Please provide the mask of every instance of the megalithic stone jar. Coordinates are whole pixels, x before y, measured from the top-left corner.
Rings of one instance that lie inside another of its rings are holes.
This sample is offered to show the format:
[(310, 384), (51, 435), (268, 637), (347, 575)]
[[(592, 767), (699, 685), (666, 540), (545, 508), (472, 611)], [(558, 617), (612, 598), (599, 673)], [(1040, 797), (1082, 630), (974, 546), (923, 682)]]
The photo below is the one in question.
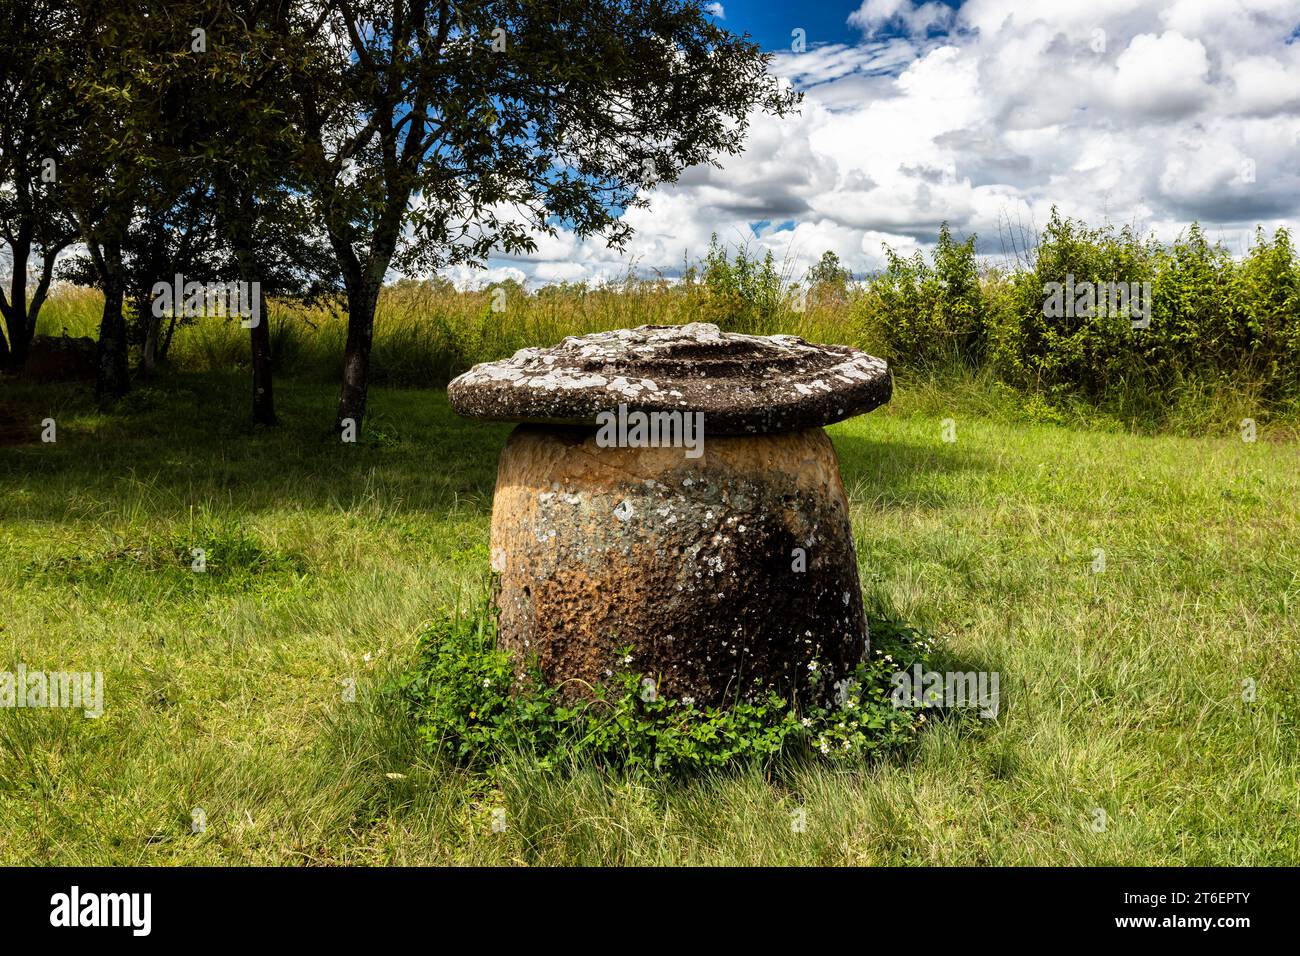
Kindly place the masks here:
[(657, 694), (720, 706), (766, 686), (806, 701), (823, 698), (863, 658), (869, 646), (847, 501), (833, 445), (821, 427), (887, 403), (892, 385), (885, 362), (850, 347), (812, 344), (794, 336), (743, 336), (698, 323), (681, 326), (649, 326), (568, 338), (552, 348), (521, 350), (508, 360), (478, 365), (449, 384), (449, 402), (462, 416), (519, 423), (501, 454), (493, 507), (491, 545), (493, 571), (498, 572), (499, 641), (521, 668), (534, 657), (545, 679), (575, 700), (620, 671), (631, 670), (655, 680)]

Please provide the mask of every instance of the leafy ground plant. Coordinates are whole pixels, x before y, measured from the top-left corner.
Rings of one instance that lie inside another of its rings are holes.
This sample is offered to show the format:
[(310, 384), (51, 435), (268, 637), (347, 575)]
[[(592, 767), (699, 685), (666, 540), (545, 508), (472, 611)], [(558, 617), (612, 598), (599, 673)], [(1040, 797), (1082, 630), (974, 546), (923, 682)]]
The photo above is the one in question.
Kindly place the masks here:
[(701, 706), (688, 697), (677, 699), (657, 694), (653, 677), (628, 669), (595, 688), (589, 701), (564, 703), (556, 689), (546, 685), (533, 665), (519, 678), (508, 654), (496, 646), (495, 614), (484, 598), (470, 614), (443, 613), (420, 635), (417, 665), (398, 681), (426, 747), (470, 768), (490, 772), (502, 759), (522, 753), (546, 768), (579, 763), (615, 766), (677, 776), (754, 760), (765, 762), (784, 754), (815, 752), (840, 762), (900, 749), (912, 741), (927, 718), (918, 710), (896, 707), (891, 700), (891, 675), (917, 664), (928, 670), (933, 640), (928, 635), (889, 617), (872, 619), (872, 652), (850, 679), (830, 690), (831, 705), (802, 707), (771, 688), (755, 687), (726, 707)]

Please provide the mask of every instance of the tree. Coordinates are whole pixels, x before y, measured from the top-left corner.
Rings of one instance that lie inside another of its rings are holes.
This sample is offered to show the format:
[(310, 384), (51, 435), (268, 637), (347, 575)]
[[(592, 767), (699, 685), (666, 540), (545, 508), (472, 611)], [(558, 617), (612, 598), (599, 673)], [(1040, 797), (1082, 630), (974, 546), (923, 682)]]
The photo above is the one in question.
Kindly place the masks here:
[(284, 103), (294, 66), (286, 0), (139, 0), (126, 4), (76, 0), (68, 19), (87, 54), (61, 60), (67, 75), (67, 112), (80, 130), (69, 150), (68, 202), (77, 218), (95, 281), (105, 293), (97, 392), (108, 399), (126, 391), (126, 328), (122, 300), (130, 295), (143, 336), (143, 367), (150, 372), (160, 343), (160, 316), (153, 315), (152, 288), (181, 274), (185, 284), (239, 279), (250, 335), (253, 421), (274, 425), (271, 340), (264, 296), (273, 290), (301, 292), (316, 284), (324, 261), (324, 239), (314, 235), (292, 162), (301, 155), (294, 125), (287, 122)]
[(828, 249), (822, 255), (818, 263), (808, 270), (806, 280), (811, 293), (818, 301), (831, 302), (843, 301), (847, 295), (848, 285), (852, 278), (850, 270), (843, 266), (837, 254)]
[(296, 46), (300, 38), (288, 29), (289, 4), (280, 0), (248, 0), (211, 4), (210, 31), (206, 51), (209, 62), (187, 100), (188, 109), (203, 104), (187, 126), (197, 142), (196, 155), (212, 175), (218, 226), (233, 258), (235, 273), (247, 289), (256, 289), (258, 318), (249, 326), (252, 379), (252, 421), (261, 424), (277, 424), (273, 398), (270, 323), (265, 304), (268, 280), (282, 292), (304, 293), (328, 267), (323, 240), (315, 236), (295, 159), (302, 155), (297, 128), (286, 121), (291, 76), (307, 77), (310, 66)]
[[(57, 91), (57, 76), (45, 51), (57, 22), (56, 5), (42, 0), (0, 0), (0, 33), (4, 38), (4, 55), (0, 57), (0, 197), (0, 237), (10, 259), (9, 290), (0, 287), (0, 308), (5, 334), (0, 334), (0, 367), (22, 367), (54, 274), (57, 255), (77, 238), (76, 226), (56, 198), (58, 140), (69, 134), (56, 126), (50, 104)], [(34, 284), (30, 275), (34, 255), (39, 263)]]
[(211, 196), (206, 183), (200, 182), (188, 187), (173, 202), (159, 191), (152, 202), (146, 201), (143, 212), (128, 238), (127, 295), (134, 302), (135, 338), (141, 345), (140, 371), (147, 380), (166, 359), (175, 328), (183, 315), (174, 308), (167, 314), (155, 307), (155, 288), (158, 281), (170, 281), (174, 275), (180, 274), (192, 281), (209, 282), (218, 278), (219, 252), (210, 200)]
[(127, 291), (126, 250), (130, 231), (151, 176), (157, 178), (168, 165), (158, 103), (163, 88), (154, 77), (178, 48), (181, 23), (167, 16), (167, 5), (160, 0), (75, 0), (60, 5), (56, 33), (64, 42), (48, 48), (59, 78), (59, 95), (49, 105), (48, 114), (55, 127), (76, 132), (59, 145), (60, 197), (72, 215), (104, 299), (97, 348), (96, 397), (103, 402), (117, 398), (129, 391), (126, 318), (123, 305)]
[[(193, 184), (177, 197), (161, 188), (160, 183), (152, 182), (145, 186), (142, 201), (125, 238), (122, 267), (125, 303), (131, 304), (135, 322), (127, 322), (127, 342), (141, 345), (140, 371), (145, 378), (151, 377), (166, 357), (176, 325), (185, 318), (183, 308), (155, 309), (155, 291), (158, 281), (171, 283), (176, 273), (196, 282), (214, 282), (220, 278), (223, 264), (222, 253), (216, 238), (210, 191), (204, 183)], [(80, 285), (99, 285), (99, 276), (88, 256), (76, 256), (58, 266), (58, 278)]]
[(492, 0), (462, 3), (435, 0), (340, 0), (302, 5), (288, 24), (316, 53), (295, 83), (295, 119), (303, 138), (303, 168), (340, 269), (348, 305), (348, 327), (336, 429), (350, 419), (359, 428), (365, 412), (376, 305), (391, 266), (422, 272), (455, 262), (482, 263), (492, 249), (523, 253), (537, 248), (534, 235), (568, 228), (580, 236), (601, 235), (618, 248), (631, 234), (623, 210), (647, 205), (646, 188), (676, 178), (684, 168), (741, 151), (751, 109), (783, 114), (794, 108), (799, 96), (779, 88), (756, 44), (723, 31), (693, 0)]

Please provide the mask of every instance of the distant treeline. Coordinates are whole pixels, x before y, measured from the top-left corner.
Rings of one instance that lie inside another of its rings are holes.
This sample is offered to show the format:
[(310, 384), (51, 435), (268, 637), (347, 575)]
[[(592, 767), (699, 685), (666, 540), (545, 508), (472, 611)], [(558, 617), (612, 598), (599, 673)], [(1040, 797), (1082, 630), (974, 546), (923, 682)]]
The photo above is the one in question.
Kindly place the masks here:
[[(510, 279), (475, 291), (458, 291), (448, 280), (405, 280), (385, 287), (379, 299), (374, 356), (376, 385), (437, 387), (476, 362), (502, 358), (523, 347), (553, 343), (567, 335), (640, 324), (715, 323), (727, 330), (759, 334), (792, 333), (814, 340), (856, 345), (888, 359), (897, 373), (934, 372), (957, 365), (982, 372), (1022, 391), (1101, 403), (1121, 394), (1153, 409), (1187, 386), (1240, 391), (1273, 406), (1294, 403), (1300, 395), (1300, 265), (1286, 229), (1257, 239), (1239, 260), (1195, 225), (1168, 245), (1123, 229), (1094, 228), (1054, 215), (1014, 269), (981, 265), (974, 236), (958, 241), (944, 226), (932, 255), (904, 257), (886, 249), (887, 268), (858, 280), (829, 251), (811, 271), (797, 278), (773, 258), (714, 243), (704, 257), (672, 279), (629, 276), (613, 284), (559, 283), (531, 290)], [(341, 311), (282, 298), (269, 302), (272, 361), (277, 373), (336, 381), (347, 328)], [(236, 320), (182, 319), (170, 357), (178, 365), (204, 371), (247, 367), (248, 344)], [(98, 318), (97, 304), (67, 287), (53, 296), (41, 327), (47, 334), (89, 329)], [(1106, 308), (1106, 289), (1122, 283), (1134, 291), (1124, 312)], [(131, 340), (142, 348), (146, 323), (131, 323)], [(1068, 303), (1052, 300), (1057, 287), (1074, 292)], [(1083, 294), (1091, 287), (1099, 291), (1090, 310)]]

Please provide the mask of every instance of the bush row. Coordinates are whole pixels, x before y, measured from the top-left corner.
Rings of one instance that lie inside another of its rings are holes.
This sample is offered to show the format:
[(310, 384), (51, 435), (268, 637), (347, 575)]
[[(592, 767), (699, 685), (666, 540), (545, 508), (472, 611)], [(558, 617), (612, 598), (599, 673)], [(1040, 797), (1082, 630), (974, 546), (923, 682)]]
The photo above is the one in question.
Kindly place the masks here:
[[(1055, 214), (1016, 268), (981, 264), (974, 236), (958, 241), (944, 225), (932, 255), (904, 257), (887, 248), (884, 270), (857, 282), (830, 252), (805, 276), (793, 277), (788, 266), (713, 242), (703, 260), (686, 266), (678, 279), (633, 277), (599, 287), (565, 282), (531, 291), (511, 280), (476, 291), (458, 291), (446, 280), (402, 281), (386, 287), (380, 300), (374, 349), (375, 385), (440, 386), (471, 364), (507, 356), (520, 348), (613, 327), (708, 321), (735, 332), (799, 334), (811, 340), (854, 344), (887, 358), (897, 371), (925, 370), (958, 363), (1035, 394), (1100, 400), (1122, 392), (1157, 404), (1192, 382), (1213, 388), (1241, 389), (1262, 400), (1295, 402), (1300, 395), (1300, 263), (1288, 232), (1259, 233), (1246, 255), (1238, 260), (1195, 225), (1171, 244), (1140, 236), (1129, 229), (1091, 228)], [(279, 301), (270, 305), (274, 363), (280, 374), (336, 380), (346, 323), (341, 309)], [(224, 370), (247, 364), (247, 334), (232, 320), (183, 320), (170, 356), (174, 365), (201, 370)], [(63, 289), (42, 312), (42, 333), (86, 334), (99, 314), (90, 290)], [(1126, 314), (1102, 294), (1090, 310), (1078, 290), (1112, 285), (1136, 291)]]
[[(1006, 383), (1049, 392), (1076, 392), (1095, 400), (1115, 390), (1140, 388), (1153, 395), (1165, 394), (1190, 378), (1252, 386), (1271, 399), (1295, 398), (1300, 380), (1300, 263), (1287, 230), (1279, 229), (1270, 239), (1259, 230), (1248, 253), (1238, 261), (1195, 224), (1170, 245), (1139, 236), (1129, 229), (1090, 228), (1054, 213), (1024, 269), (979, 269), (972, 238), (957, 243), (944, 227), (931, 262), (889, 254), (887, 270), (867, 283), (853, 306), (866, 339), (874, 340), (885, 356), (901, 366), (961, 361), (974, 366), (988, 366)], [(1119, 296), (1103, 294), (1112, 284), (1137, 293), (1123, 311), (1115, 309)]]

